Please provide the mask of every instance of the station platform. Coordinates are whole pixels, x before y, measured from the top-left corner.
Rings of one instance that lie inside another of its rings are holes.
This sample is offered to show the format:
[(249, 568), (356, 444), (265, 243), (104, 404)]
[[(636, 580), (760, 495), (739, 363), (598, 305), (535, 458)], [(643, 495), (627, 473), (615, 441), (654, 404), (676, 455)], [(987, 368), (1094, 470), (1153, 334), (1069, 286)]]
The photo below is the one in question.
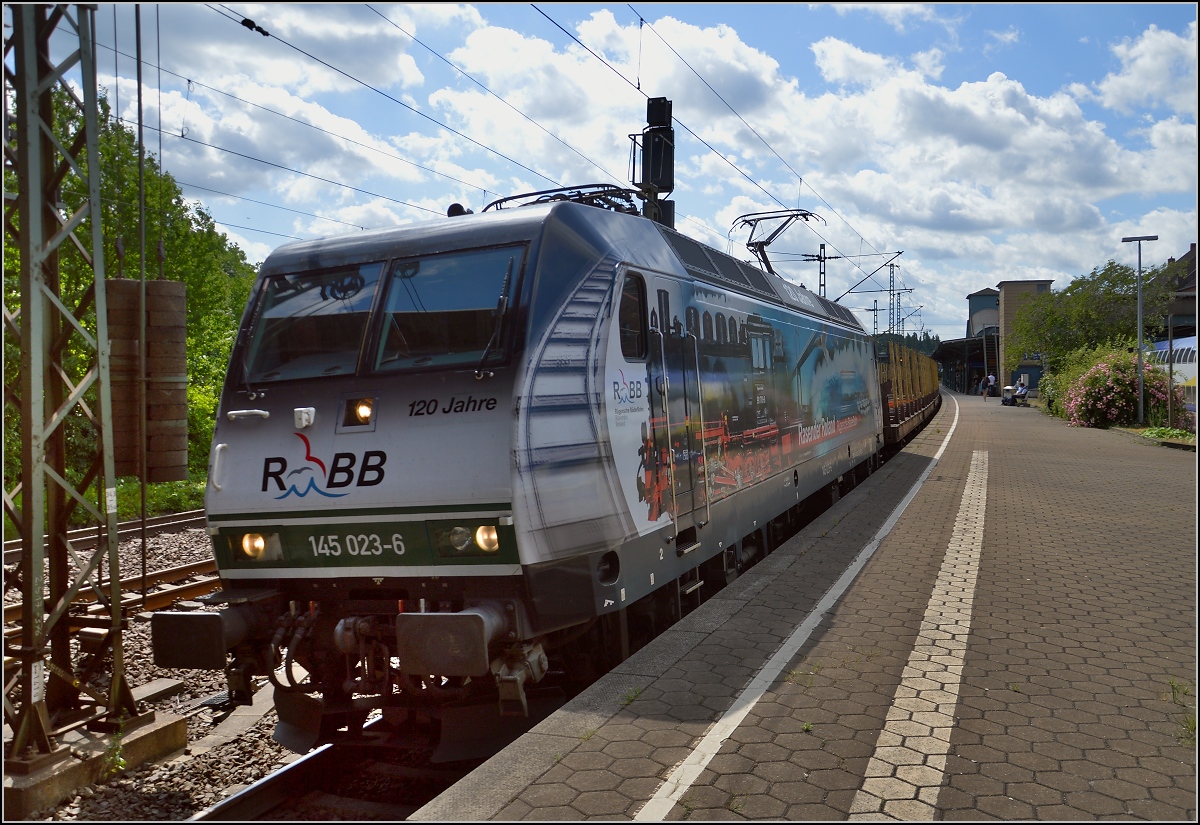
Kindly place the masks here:
[(631, 658), (409, 818), (414, 820), (747, 819), (829, 820), (1086, 819), (1196, 820), (1197, 454), (1164, 448), (1126, 433), (1072, 428), (1035, 410), (945, 391), (940, 413), (903, 451), (814, 522)]

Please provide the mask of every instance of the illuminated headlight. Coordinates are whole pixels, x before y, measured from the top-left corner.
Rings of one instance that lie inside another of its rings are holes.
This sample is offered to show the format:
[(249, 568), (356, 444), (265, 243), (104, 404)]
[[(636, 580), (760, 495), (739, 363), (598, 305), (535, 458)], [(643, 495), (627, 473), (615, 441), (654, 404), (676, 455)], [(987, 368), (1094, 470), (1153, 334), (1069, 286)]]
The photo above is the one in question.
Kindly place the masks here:
[(266, 540), (263, 535), (255, 533), (248, 533), (243, 536), (242, 541), (242, 549), (245, 555), (252, 559), (257, 559), (261, 557), (265, 551), (266, 547)]
[(262, 534), (256, 533), (247, 533), (242, 535), (240, 546), (245, 557), (255, 561), (278, 561), (283, 559), (281, 542), (277, 533)]
[(469, 545), (471, 541), (471, 534), (466, 528), (460, 527), (454, 527), (450, 532), (449, 539), (451, 544), (455, 550), (460, 552), (466, 549)]
[(375, 410), (376, 399), (373, 395), (363, 397), (352, 397), (344, 398), (341, 416), (341, 427), (362, 427), (372, 424)]
[(370, 423), (373, 412), (374, 404), (374, 398), (362, 398), (349, 401), (348, 406), (351, 410), (353, 419), (351, 423), (355, 423), (364, 425)]
[(498, 550), (499, 542), (497, 529), (495, 526), (485, 525), (479, 527), (475, 532), (475, 543), (483, 550), (490, 553)]
[(444, 558), (491, 557), (500, 552), (500, 541), (499, 528), (494, 525), (464, 524), (456, 525), (452, 522), (432, 528), (432, 534), (437, 556)]

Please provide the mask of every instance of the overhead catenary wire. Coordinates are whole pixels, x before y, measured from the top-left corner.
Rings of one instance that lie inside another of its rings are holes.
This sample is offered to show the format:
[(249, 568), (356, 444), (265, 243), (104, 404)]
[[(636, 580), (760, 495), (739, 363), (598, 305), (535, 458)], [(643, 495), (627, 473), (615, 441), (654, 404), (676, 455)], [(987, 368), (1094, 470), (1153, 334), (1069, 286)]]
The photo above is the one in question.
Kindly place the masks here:
[(362, 225), (336, 219), (325, 216), (296, 209), (218, 190), (192, 183), (176, 179), (176, 183), (181, 187), (206, 191), (221, 196), (235, 198), (271, 208), (287, 211), (336, 223), (362, 230), (369, 228)]
[[(780, 155), (775, 149), (699, 72), (649, 23), (644, 24), (664, 43), (697, 78), (730, 110), (797, 179), (801, 185), (805, 186), (859, 237), (861, 242), (866, 243), (877, 254), (882, 254), (856, 230), (815, 188)], [(639, 28), (644, 21), (642, 17), (631, 4), (626, 4), (639, 18)], [(843, 258), (861, 257), (844, 255)]]
[[(486, 195), (493, 194), (491, 190), (478, 184), (462, 180), (453, 176), (410, 160), (399, 155), (336, 133), (316, 125), (255, 102), (247, 100), (232, 93), (159, 66), (161, 71), (192, 84), (225, 96), (244, 104), (253, 107), (362, 148), (401, 162), (443, 178), (480, 191)], [(116, 53), (127, 58), (132, 56), (114, 49)], [(183, 126), (180, 133), (186, 137), (187, 126)], [(113, 49), (105, 44), (98, 44), (100, 48)]]
[(803, 183), (803, 178), (770, 144), (766, 139), (762, 137), (754, 127), (744, 119), (736, 109), (661, 35), (654, 28), (651, 24), (645, 22), (643, 16), (630, 4), (626, 5), (639, 17), (639, 31), (643, 24), (673, 53), (714, 94), (763, 144), (782, 163)]
[[(718, 150), (702, 138), (685, 123), (677, 117), (673, 117), (674, 121), (691, 136), (724, 162), (777, 205), (785, 209), (789, 208), (781, 200)], [(603, 64), (626, 83), (648, 99), (649, 95), (636, 84), (625, 76), (603, 57), (585, 44), (535, 4), (530, 4), (534, 9), (573, 41)], [(831, 241), (823, 236), (806, 221), (805, 226), (842, 257), (850, 257), (842, 254), (840, 249)], [(856, 232), (862, 243), (866, 241)], [(852, 263), (861, 272), (862, 268)], [(706, 226), (706, 231), (712, 231)], [(865, 277), (871, 277), (870, 273)]]
[(155, 129), (176, 139), (193, 143), (237, 156), (285, 171), (332, 185), (422, 211), (440, 215), (440, 210), (432, 209), (405, 201), (299, 170), (277, 163), (203, 141), (192, 137), (179, 135), (151, 125), (145, 128)]
[[(689, 127), (677, 117), (673, 117), (674, 121), (690, 135), (722, 160), (754, 186), (782, 208), (787, 208), (785, 204), (724, 155), (699, 136)], [(568, 37), (611, 70), (627, 84), (648, 99), (649, 95), (626, 77), (604, 58), (598, 54), (547, 14), (535, 4), (530, 5)]]
[[(834, 207), (797, 171), (775, 149), (707, 80), (701, 73), (697, 70), (650, 24), (645, 22), (641, 15), (631, 4), (626, 4), (639, 19), (639, 30), (643, 24), (650, 29), (661, 42), (730, 110), (797, 179), (801, 185), (806, 187), (860, 239), (860, 245), (865, 242), (877, 255), (888, 254), (880, 252), (856, 230), (850, 222)], [(841, 258), (848, 259), (866, 256), (843, 254), (813, 226), (806, 223), (807, 228), (828, 245), (835, 249)]]
[(286, 238), (299, 241), (304, 239), (299, 237), (282, 233), (260, 229), (255, 227), (242, 226), (222, 221), (216, 221), (226, 227)]
[(373, 7), (369, 4), (365, 4), (367, 8), (383, 19), (433, 55), (501, 102), (510, 109), (599, 171), (616, 181), (619, 185), (624, 186), (625, 182), (595, 161), (585, 155), (531, 117), (510, 103), (483, 83), (458, 66)]
[[(161, 66), (161, 60), (160, 65), (156, 67), (161, 71), (185, 81), (189, 84), (189, 91), (193, 84), (230, 98), (246, 105), (254, 107), (261, 110), (286, 119), (309, 128), (347, 142), (365, 149), (399, 161), (423, 170), (435, 175), (451, 180), (462, 185), (470, 187), (474, 189), (478, 189), (486, 194), (490, 192), (486, 187), (471, 183), (431, 168), (419, 164), (393, 153), (385, 151), (376, 147), (355, 140), (346, 136), (335, 133), (314, 124), (299, 119), (292, 116), (255, 102), (247, 100), (237, 95), (227, 91), (191, 78)], [(175, 134), (161, 128), (162, 125), (160, 121), (160, 141), (163, 131), (173, 135), (173, 137), (185, 139), (223, 151), (228, 151), (234, 154), (242, 154), (221, 147), (198, 140), (189, 136), (186, 129), (181, 129), (179, 133)], [(566, 145), (570, 148), (577, 154), (590, 164), (609, 175), (622, 184), (623, 182), (603, 169), (599, 164), (583, 155), (555, 136), (535, 121), (522, 114), (521, 114), (548, 134)], [(298, 174), (307, 175), (323, 181), (346, 187), (356, 191), (363, 191), (347, 185), (315, 176), (276, 164), (272, 164), (281, 168)], [(490, 91), (486, 86), (480, 83), (465, 72), (460, 69), (451, 62), (434, 52), (433, 53), (440, 59), (447, 63), (481, 87), (488, 91), (494, 95), (495, 93)], [(210, 3), (209, 7), (221, 14), (228, 19), (241, 25), (245, 25), (246, 22), (251, 22), (244, 19), (236, 19), (218, 9), (213, 8)], [(704, 224), (686, 215), (680, 216), (695, 223), (707, 233), (715, 231)], [(429, 50), (429, 47), (422, 43), (402, 28), (398, 26), (392, 21), (387, 21), (400, 31), (413, 39), (425, 48)], [(251, 30), (258, 31), (266, 36), (271, 36), (265, 30), (261, 30), (261, 27), (253, 26), (245, 26)], [(98, 44), (105, 48), (113, 48), (116, 55), (128, 56), (115, 47), (110, 47), (103, 44)], [(395, 201), (395, 202), (421, 209), (426, 209), (423, 207), (402, 201)], [(269, 161), (265, 161), (261, 159), (246, 155), (241, 156), (265, 163), (272, 163)], [(313, 57), (302, 50), (297, 49), (313, 59), (323, 63), (325, 63), (318, 58)], [(352, 78), (352, 76), (345, 73), (335, 67), (329, 66), (333, 69), (340, 72), (346, 76)], [(503, 100), (503, 98), (499, 98), (508, 106), (519, 113), (520, 111)], [(501, 154), (500, 157), (510, 160), (512, 160)], [(437, 210), (424, 210), (434, 212), (440, 214)], [(280, 39), (280, 42), (286, 42), (277, 37), (274, 39)], [(442, 125), (435, 120), (432, 122)], [(377, 15), (380, 12), (373, 10)], [(228, 195), (234, 197), (241, 197), (234, 195)], [(270, 204), (264, 204), (262, 205), (273, 206)], [(367, 84), (369, 88), (375, 89)], [(325, 216), (314, 216), (323, 218)], [(356, 79), (356, 82), (363, 83)], [(381, 195), (377, 197), (387, 197)], [(546, 178), (548, 181), (553, 179)], [(275, 207), (278, 208), (287, 208), (285, 207)], [(198, 186), (195, 188), (204, 188)], [(373, 195), (375, 193), (366, 193)], [(310, 213), (301, 213), (304, 214), (312, 214)], [(254, 199), (246, 199), (252, 201)], [(434, 50), (430, 49), (431, 53)], [(286, 45), (292, 45), (284, 43)], [(522, 165), (518, 163), (517, 165)]]
[[(563, 186), (561, 182), (510, 157), (484, 144), (422, 112), (397, 98), (285, 40), (264, 30), (248, 18), (244, 17), (239, 21), (215, 8), (211, 3), (205, 5), (242, 26), (257, 32), (286, 46), (316, 62), (368, 89), (424, 119), (486, 151), (491, 153), (520, 168), (559, 187)], [(233, 14), (238, 13), (221, 3), (222, 8)]]

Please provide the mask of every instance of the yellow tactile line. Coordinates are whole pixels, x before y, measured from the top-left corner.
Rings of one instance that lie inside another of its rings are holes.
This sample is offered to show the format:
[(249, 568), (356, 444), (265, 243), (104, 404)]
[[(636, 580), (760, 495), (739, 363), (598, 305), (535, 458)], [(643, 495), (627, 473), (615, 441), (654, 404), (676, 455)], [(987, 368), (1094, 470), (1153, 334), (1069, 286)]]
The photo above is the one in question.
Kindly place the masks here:
[(943, 780), (954, 722), (970, 625), (983, 535), (988, 469), (988, 452), (975, 450), (947, 552), (927, 608), (920, 631), (866, 772), (864, 784), (851, 805), (850, 820), (931, 820), (935, 817), (937, 797)]

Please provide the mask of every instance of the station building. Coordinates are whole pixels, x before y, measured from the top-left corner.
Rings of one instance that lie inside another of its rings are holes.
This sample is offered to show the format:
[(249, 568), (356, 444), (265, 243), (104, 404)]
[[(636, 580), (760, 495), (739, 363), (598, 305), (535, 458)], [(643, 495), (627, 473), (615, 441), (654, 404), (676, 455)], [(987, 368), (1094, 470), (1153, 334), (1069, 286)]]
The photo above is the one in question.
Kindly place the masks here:
[(968, 315), (965, 338), (944, 340), (931, 356), (942, 365), (942, 383), (948, 388), (961, 392), (973, 393), (985, 375), (995, 374), (999, 388), (1022, 379), (1035, 391), (1042, 372), (1040, 353), (1023, 353), (1017, 368), (1006, 374), (1000, 369), (1006, 355), (1005, 341), (1009, 339), (1018, 310), (1035, 295), (1049, 291), (1052, 280), (1001, 281), (995, 288), (986, 288), (967, 295)]
[[(1007, 280), (968, 295), (968, 315), (965, 338), (943, 341), (931, 356), (941, 365), (943, 385), (954, 391), (976, 393), (981, 379), (988, 374), (996, 374), (998, 386), (1013, 385), (1022, 378), (1035, 393), (1043, 371), (1041, 353), (1022, 353), (1017, 368), (1003, 375), (1000, 366), (1007, 356), (1006, 342), (1010, 340), (1016, 316), (1021, 307), (1035, 296), (1050, 290), (1053, 280)], [(1163, 322), (1171, 338), (1184, 338), (1196, 335), (1196, 244), (1192, 243), (1189, 250), (1178, 259), (1170, 258), (1168, 264), (1182, 264), (1170, 269), (1172, 299)]]

